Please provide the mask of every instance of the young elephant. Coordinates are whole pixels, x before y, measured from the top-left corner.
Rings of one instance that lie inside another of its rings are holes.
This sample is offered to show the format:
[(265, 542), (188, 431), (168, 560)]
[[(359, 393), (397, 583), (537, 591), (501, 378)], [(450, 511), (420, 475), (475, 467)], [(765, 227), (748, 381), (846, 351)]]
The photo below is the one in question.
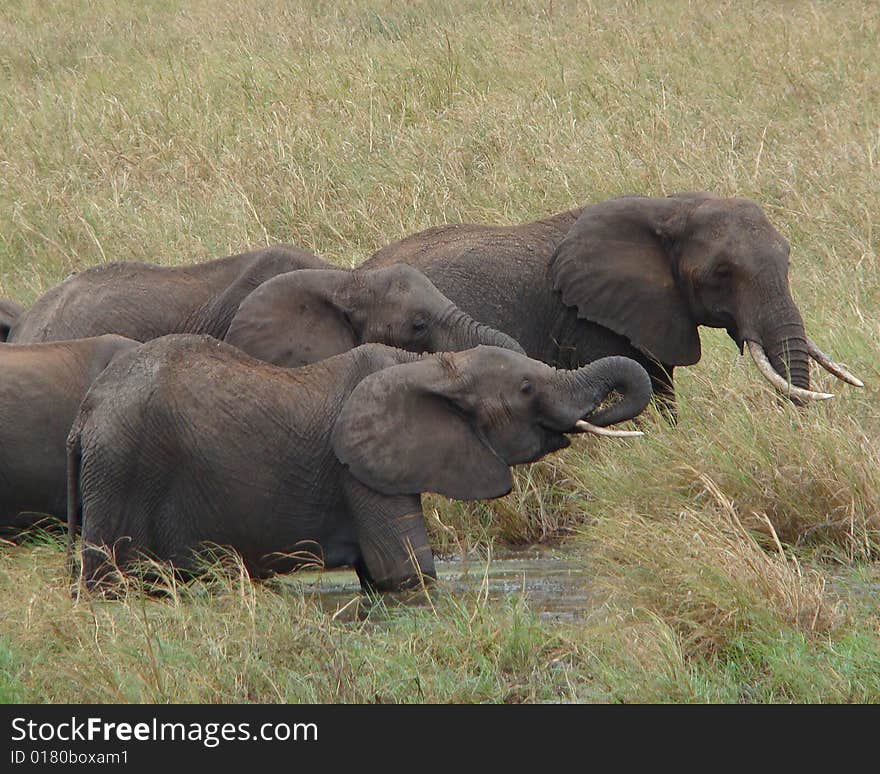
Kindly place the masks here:
[[(635, 417), (648, 403), (652, 387), (644, 369), (624, 357), (607, 358), (574, 371), (559, 371), (507, 349), (480, 347), (458, 353), (422, 356), (372, 343), (301, 369), (280, 368), (254, 359), (222, 342), (199, 336), (168, 336), (148, 343), (115, 361), (91, 387), (68, 439), (69, 551), (80, 515), (83, 535), (82, 574), (90, 589), (114, 578), (113, 564), (123, 569), (141, 554), (168, 561), (184, 572), (197, 570), (196, 551), (203, 542), (234, 547), (254, 577), (291, 570), (311, 558), (327, 568), (352, 564), (365, 588), (393, 591), (436, 576), (419, 495), (429, 490), (459, 499), (495, 498), (508, 493), (512, 485), (510, 466), (535, 460), (570, 444), (565, 434), (599, 429), (581, 420), (605, 425)], [(624, 397), (607, 409), (595, 410), (614, 389)]]
[(120, 336), (107, 336), (64, 342), (29, 345), (0, 344), (0, 494), (0, 527), (5, 531), (15, 531), (35, 524), (45, 514), (61, 518), (66, 517), (66, 440), (82, 399), (91, 384), (112, 359), (120, 353), (136, 347), (138, 343)]
[(19, 304), (11, 300), (0, 298), (0, 342), (6, 341), (13, 324), (25, 309)]
[(396, 264), (386, 268), (370, 270), (300, 270), (279, 275), (261, 285), (243, 301), (231, 323), (225, 340), (256, 358), (281, 366), (297, 367), (333, 356), (365, 343), (381, 343), (416, 352), (460, 351), (482, 344), (502, 347), (525, 354), (517, 342), (505, 334), (478, 323), (452, 303), (419, 270), (404, 264)]
[(32, 343), (76, 339), (112, 333), (143, 341), (172, 333), (198, 333), (223, 338), (241, 301), (261, 283), (278, 274), (304, 268), (326, 268), (329, 264), (307, 251), (284, 244), (210, 261), (188, 265), (166, 266), (135, 262), (119, 262), (97, 266), (70, 276), (40, 297), (11, 327), (9, 342)]

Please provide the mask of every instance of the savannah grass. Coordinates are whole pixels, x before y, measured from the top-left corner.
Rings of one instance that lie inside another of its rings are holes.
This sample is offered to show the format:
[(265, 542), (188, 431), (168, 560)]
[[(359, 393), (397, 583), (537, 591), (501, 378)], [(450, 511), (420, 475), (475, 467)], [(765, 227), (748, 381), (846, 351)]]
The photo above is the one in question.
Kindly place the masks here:
[(118, 601), (71, 600), (61, 544), (50, 536), (0, 549), (0, 701), (880, 701), (880, 403), (880, 270), (877, 253), (880, 205), (880, 66), (875, 48), (880, 8), (871, 2), (694, 4), (678, 0), (644, 2), (246, 3), (6, 2), (0, 10), (0, 293), (28, 303), (72, 271), (114, 259), (179, 264), (283, 241), (309, 248), (343, 266), (355, 265), (392, 240), (442, 222), (519, 223), (613, 195), (702, 189), (756, 199), (792, 244), (791, 285), (811, 337), (866, 381), (861, 392), (814, 371), (817, 385), (838, 397), (802, 411), (780, 402), (723, 332), (702, 330), (703, 361), (676, 373), (680, 418), (674, 430), (650, 411), (638, 440), (575, 439), (571, 449), (520, 471), (510, 497), (472, 506), (424, 498), (436, 550), (454, 555), (540, 541), (556, 543), (595, 573), (595, 602), (575, 623), (542, 618), (514, 593), (505, 603), (439, 589), (418, 600), (358, 600), (336, 617), (292, 579), (254, 585), (225, 564), (206, 581), (149, 599), (135, 586)]

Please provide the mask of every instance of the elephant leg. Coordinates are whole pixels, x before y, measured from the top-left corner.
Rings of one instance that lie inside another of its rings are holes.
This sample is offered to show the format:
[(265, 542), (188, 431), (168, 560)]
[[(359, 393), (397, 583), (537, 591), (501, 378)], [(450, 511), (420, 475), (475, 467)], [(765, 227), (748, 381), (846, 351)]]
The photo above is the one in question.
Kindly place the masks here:
[(122, 564), (120, 553), (117, 546), (109, 547), (102, 544), (93, 544), (88, 542), (85, 536), (89, 526), (84, 523), (83, 528), (82, 568), (81, 575), (87, 590), (104, 594), (109, 597), (114, 597), (122, 580), (119, 569)]
[(376, 582), (370, 574), (365, 562), (361, 556), (353, 566), (360, 582), (363, 591), (371, 593), (377, 591)]
[(81, 447), (79, 432), (73, 432), (67, 442), (67, 531), (66, 554), (66, 569), (70, 577), (75, 580), (79, 572), (74, 556), (74, 545), (76, 532), (82, 521), (82, 505), (80, 493)]
[(417, 587), (436, 578), (433, 556), (418, 495), (384, 495), (367, 487), (348, 474), (343, 486), (349, 511), (355, 522), (361, 554), (361, 559), (354, 564), (364, 590), (394, 591)]

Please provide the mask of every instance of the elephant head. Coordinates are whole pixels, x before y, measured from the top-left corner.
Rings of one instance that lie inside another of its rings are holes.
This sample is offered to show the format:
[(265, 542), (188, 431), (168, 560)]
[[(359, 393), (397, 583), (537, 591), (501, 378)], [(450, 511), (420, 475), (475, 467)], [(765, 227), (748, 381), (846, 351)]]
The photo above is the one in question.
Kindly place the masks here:
[[(640, 414), (651, 398), (651, 382), (645, 370), (633, 360), (619, 356), (603, 358), (576, 370), (560, 370), (512, 351), (483, 346), (463, 352), (439, 354), (379, 371), (361, 381), (346, 402), (335, 423), (332, 436), (333, 451), (357, 479), (382, 494), (414, 494), (429, 491), (464, 500), (500, 497), (513, 487), (509, 466), (533, 461), (569, 445), (568, 433), (630, 434), (601, 429), (606, 425), (626, 420)], [(614, 390), (623, 397), (608, 408), (597, 409)]]
[(811, 358), (843, 380), (860, 387), (862, 383), (822, 353), (807, 336), (799, 310), (793, 300), (788, 281), (789, 245), (756, 203), (740, 198), (721, 198), (705, 192), (690, 192), (663, 198), (626, 196), (587, 207), (555, 252), (550, 267), (554, 289), (561, 292), (563, 303), (577, 308), (578, 316), (600, 324), (628, 338), (635, 347), (666, 366), (691, 365), (701, 358), (698, 325), (725, 328), (742, 352), (746, 345), (762, 374), (795, 402), (833, 396), (810, 391), (809, 362)]
[(262, 284), (243, 301), (229, 328), (225, 340), (256, 358), (281, 366), (294, 367), (324, 359), (369, 342), (381, 343), (416, 352), (458, 351), (484, 344), (524, 352), (518, 343), (507, 335), (476, 322), (444, 296), (419, 270), (402, 263), (385, 268), (369, 270), (302, 270), (282, 274)]

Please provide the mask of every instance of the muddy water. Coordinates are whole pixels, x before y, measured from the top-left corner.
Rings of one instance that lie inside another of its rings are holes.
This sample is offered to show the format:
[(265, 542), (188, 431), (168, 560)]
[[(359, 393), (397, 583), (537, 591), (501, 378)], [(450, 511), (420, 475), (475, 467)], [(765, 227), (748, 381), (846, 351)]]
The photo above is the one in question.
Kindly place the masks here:
[[(531, 608), (542, 617), (557, 620), (573, 620), (582, 616), (593, 601), (590, 573), (584, 561), (547, 549), (530, 548), (526, 550), (508, 551), (501, 555), (485, 558), (442, 560), (436, 562), (436, 569), (443, 588), (454, 593), (483, 595), (489, 600), (499, 600), (514, 595), (523, 595)], [(355, 573), (350, 570), (332, 570), (321, 572), (299, 572), (289, 581), (293, 587), (307, 594), (319, 596), (321, 605), (330, 613), (336, 613), (350, 604), (359, 596), (360, 585)]]

